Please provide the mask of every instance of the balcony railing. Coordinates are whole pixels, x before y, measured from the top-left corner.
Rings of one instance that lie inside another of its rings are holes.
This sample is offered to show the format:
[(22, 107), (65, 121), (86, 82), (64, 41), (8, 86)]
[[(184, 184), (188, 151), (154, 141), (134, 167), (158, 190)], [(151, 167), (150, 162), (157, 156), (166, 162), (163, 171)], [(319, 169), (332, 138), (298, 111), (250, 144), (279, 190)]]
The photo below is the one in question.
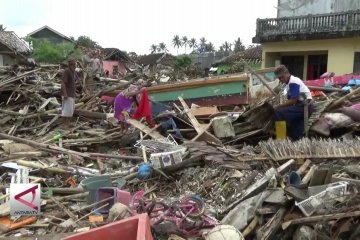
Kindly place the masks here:
[(360, 9), (355, 11), (329, 14), (313, 15), (302, 16), (294, 17), (274, 18), (270, 19), (258, 19), (257, 21), (256, 38), (264, 38), (279, 35), (304, 34), (319, 33), (341, 32), (356, 31), (360, 30)]

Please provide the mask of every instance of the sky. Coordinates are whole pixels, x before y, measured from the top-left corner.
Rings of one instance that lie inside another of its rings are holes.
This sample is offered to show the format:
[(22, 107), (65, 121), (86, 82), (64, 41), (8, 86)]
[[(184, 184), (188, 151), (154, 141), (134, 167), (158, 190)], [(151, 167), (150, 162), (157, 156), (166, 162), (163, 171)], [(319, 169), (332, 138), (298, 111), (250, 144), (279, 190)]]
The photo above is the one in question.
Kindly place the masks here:
[[(276, 18), (276, 11), (277, 0), (182, 0), (104, 0), (100, 1), (88, 0), (0, 0), (0, 24), (4, 25), (7, 30), (15, 31), (19, 37), (24, 37), (29, 33), (43, 26), (47, 25), (67, 36), (72, 36), (76, 38), (81, 35), (85, 35), (97, 42), (103, 47), (114, 47), (129, 52), (133, 51), (140, 55), (150, 53), (150, 45), (164, 42), (171, 53), (176, 54), (177, 50), (172, 45), (173, 35), (185, 36), (199, 40), (203, 36), (217, 48), (226, 41), (231, 42), (240, 37), (245, 45), (252, 45), (252, 39), (255, 35), (257, 18)], [(179, 53), (184, 53), (185, 49), (179, 49)]]

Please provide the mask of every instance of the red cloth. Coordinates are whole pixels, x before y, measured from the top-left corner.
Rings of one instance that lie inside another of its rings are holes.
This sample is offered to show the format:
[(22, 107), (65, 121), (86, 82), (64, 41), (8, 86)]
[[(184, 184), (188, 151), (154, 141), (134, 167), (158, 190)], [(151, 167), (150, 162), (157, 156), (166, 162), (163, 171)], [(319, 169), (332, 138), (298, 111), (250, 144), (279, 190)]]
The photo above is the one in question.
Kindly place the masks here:
[(142, 93), (141, 100), (140, 98), (139, 105), (135, 112), (132, 116), (132, 118), (136, 120), (140, 120), (141, 118), (146, 117), (146, 120), (149, 126), (151, 127), (155, 126), (154, 125), (151, 120), (151, 111), (150, 104), (148, 96), (148, 93), (146, 89), (144, 89)]
[(101, 101), (105, 102), (106, 104), (111, 105), (114, 103), (114, 97), (104, 95), (102, 96), (101, 97)]

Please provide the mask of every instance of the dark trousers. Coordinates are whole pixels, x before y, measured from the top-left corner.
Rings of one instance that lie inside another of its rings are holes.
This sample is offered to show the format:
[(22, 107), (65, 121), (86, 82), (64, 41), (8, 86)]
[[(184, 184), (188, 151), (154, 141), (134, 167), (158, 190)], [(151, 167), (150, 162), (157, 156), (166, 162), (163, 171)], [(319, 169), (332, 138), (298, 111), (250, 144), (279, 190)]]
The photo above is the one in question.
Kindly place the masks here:
[[(304, 103), (300, 103), (295, 105), (281, 108), (275, 111), (275, 113), (273, 117), (273, 121), (286, 121), (287, 129), (287, 136), (291, 138), (293, 140), (297, 140), (303, 137), (304, 133)], [(313, 104), (309, 104), (309, 117), (310, 117), (314, 109)]]

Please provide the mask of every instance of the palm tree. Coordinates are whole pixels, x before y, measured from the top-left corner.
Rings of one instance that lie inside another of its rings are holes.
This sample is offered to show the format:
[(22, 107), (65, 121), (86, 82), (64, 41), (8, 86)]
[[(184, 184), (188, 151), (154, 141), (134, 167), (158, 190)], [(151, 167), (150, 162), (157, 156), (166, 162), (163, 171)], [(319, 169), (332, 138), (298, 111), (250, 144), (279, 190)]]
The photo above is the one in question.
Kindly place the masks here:
[(220, 46), (219, 48), (219, 52), (224, 52), (225, 51), (223, 46)]
[(207, 43), (206, 45), (207, 39), (206, 41), (205, 37), (201, 37), (203, 38), (200, 38), (200, 47), (201, 49), (205, 49), (206, 52), (206, 47)]
[(232, 44), (227, 42), (226, 40), (225, 42), (222, 46), (226, 52), (233, 50), (230, 48), (232, 48)]
[(215, 49), (214, 45), (210, 42), (207, 44), (206, 45), (206, 51), (209, 52), (214, 52), (215, 50)]
[(158, 46), (154, 44), (152, 44), (150, 48), (151, 54), (153, 54), (157, 52), (158, 48)]
[(2, 25), (4, 24), (0, 24), (0, 31), (5, 31), (6, 29), (7, 28)]
[(182, 44), (185, 48), (185, 55), (186, 53), (186, 48), (188, 44), (188, 38), (185, 36), (183, 36), (181, 40), (182, 42)]
[(234, 51), (235, 53), (244, 51), (245, 49), (245, 47), (242, 42), (240, 38), (237, 38), (234, 43)]
[(167, 52), (167, 48), (165, 43), (164, 42), (160, 42), (162, 43), (159, 43), (158, 48), (160, 51), (161, 52)]
[(177, 48), (177, 53), (178, 55), (178, 50), (181, 45), (181, 41), (179, 36), (177, 35), (175, 35), (172, 41), (173, 46)]
[(197, 42), (195, 38), (191, 38), (188, 43), (189, 47), (194, 50), (194, 48), (198, 47), (197, 46)]

